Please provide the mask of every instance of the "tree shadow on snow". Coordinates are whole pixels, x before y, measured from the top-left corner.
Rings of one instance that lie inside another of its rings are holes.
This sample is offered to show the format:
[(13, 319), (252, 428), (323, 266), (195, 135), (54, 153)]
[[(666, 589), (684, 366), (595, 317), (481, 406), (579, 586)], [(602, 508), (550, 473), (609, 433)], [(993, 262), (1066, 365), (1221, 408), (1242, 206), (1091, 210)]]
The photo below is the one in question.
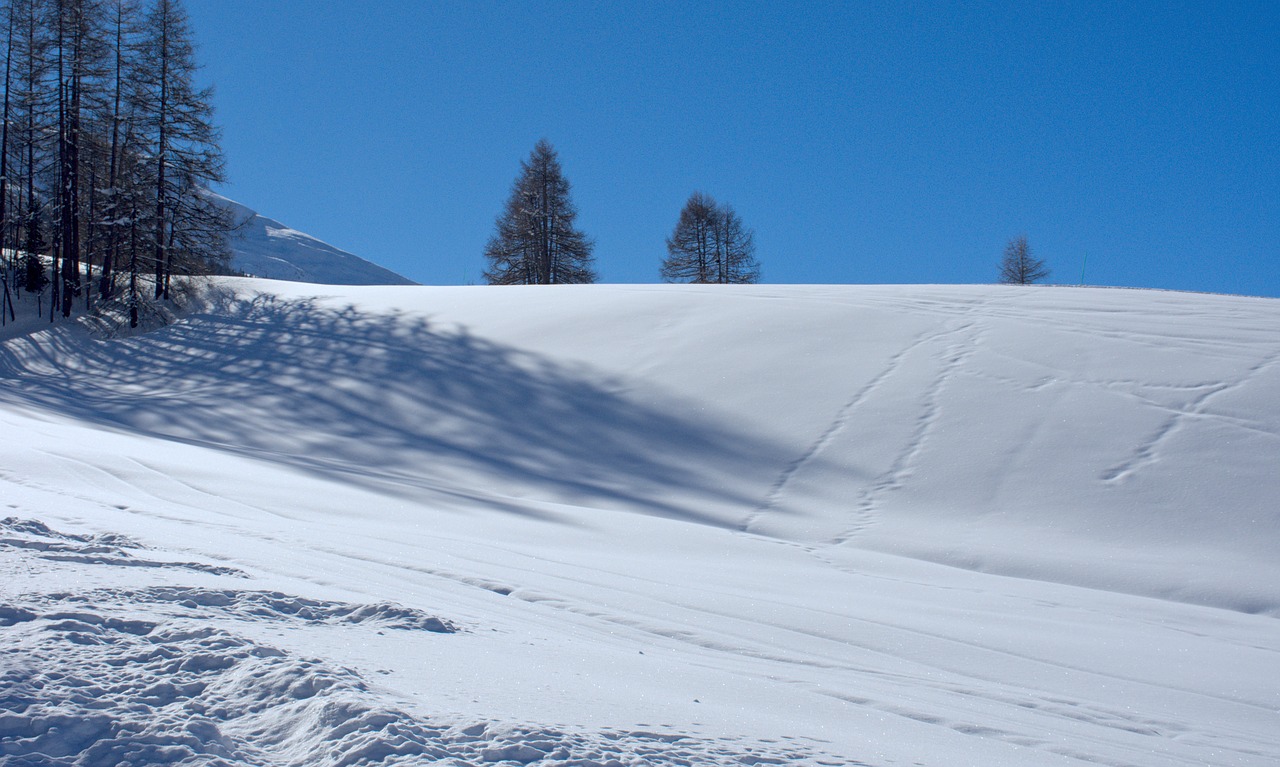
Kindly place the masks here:
[[(585, 368), (580, 369), (401, 313), (369, 314), (352, 307), (332, 308), (315, 301), (259, 296), (252, 300), (227, 300), (216, 310), (152, 333), (123, 340), (90, 340), (63, 332), (29, 337), (0, 346), (0, 372), (17, 384), (0, 391), (0, 400), (38, 405), (55, 412), (149, 436), (198, 444), (286, 465), (341, 482), (414, 495), (416, 488), (465, 496), (480, 482), (483, 490), (580, 505), (629, 509), (707, 524), (731, 527), (757, 505), (770, 479), (790, 457), (782, 447), (724, 425), (671, 414), (677, 403), (641, 404), (620, 393), (621, 385)], [(529, 515), (528, 506), (510, 502), (506, 509)], [(503, 507), (503, 502), (485, 494), (486, 505)]]

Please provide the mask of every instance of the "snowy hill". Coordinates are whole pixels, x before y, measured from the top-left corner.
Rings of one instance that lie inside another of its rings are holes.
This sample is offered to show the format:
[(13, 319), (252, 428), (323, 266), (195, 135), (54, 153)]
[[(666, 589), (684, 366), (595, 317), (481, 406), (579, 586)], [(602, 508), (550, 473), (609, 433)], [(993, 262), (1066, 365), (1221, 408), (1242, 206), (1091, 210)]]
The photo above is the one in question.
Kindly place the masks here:
[(232, 254), (231, 266), (237, 272), (269, 279), (325, 284), (360, 285), (413, 285), (411, 281), (393, 272), (259, 214), (243, 205), (216, 194), (208, 193), (231, 211), (235, 228), (230, 239)]
[(70, 324), (13, 336), (0, 343), (0, 503), (0, 764), (517, 765), (604, 767), (715, 765), (1274, 765), (1280, 761), (1280, 357), (1280, 301), (1151, 291), (975, 286), (570, 286), (554, 288), (341, 287), (224, 278), (206, 305), (162, 331), (103, 341)]

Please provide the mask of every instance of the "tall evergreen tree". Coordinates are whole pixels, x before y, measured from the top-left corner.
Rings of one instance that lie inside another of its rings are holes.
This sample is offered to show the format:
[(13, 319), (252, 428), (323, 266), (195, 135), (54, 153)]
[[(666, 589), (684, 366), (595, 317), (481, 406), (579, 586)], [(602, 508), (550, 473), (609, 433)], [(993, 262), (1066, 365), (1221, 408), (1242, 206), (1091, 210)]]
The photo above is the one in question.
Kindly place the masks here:
[(759, 282), (760, 270), (755, 254), (754, 231), (746, 227), (732, 206), (720, 204), (713, 229), (716, 258), (716, 282), (723, 284), (749, 284)]
[(594, 243), (575, 227), (577, 211), (570, 197), (570, 184), (564, 176), (555, 149), (544, 139), (538, 142), (527, 161), (522, 162), (521, 169), (503, 212), (496, 220), (494, 234), (486, 245), (485, 256), (490, 264), (483, 276), (490, 285), (591, 283), (596, 280), (592, 254)]
[(203, 193), (204, 188), (223, 180), (224, 162), (218, 142), (218, 132), (212, 121), (211, 89), (198, 89), (193, 81), (196, 70), (193, 39), (187, 15), (178, 0), (155, 0), (147, 21), (140, 69), (137, 110), (147, 142), (144, 153), (152, 159), (153, 206), (150, 224), (156, 298), (169, 298), (172, 274), (203, 270), (227, 258), (225, 236), (230, 227), (228, 215)]
[(741, 219), (731, 206), (716, 202), (711, 196), (701, 192), (693, 192), (682, 210), (673, 233), (666, 241), (668, 254), (661, 266), (661, 277), (668, 282), (712, 283), (729, 284), (754, 283), (759, 281), (760, 269), (755, 257), (754, 233), (744, 225)]
[(12, 270), (11, 255), (16, 249), (11, 246), (10, 236), (11, 232), (9, 198), (9, 139), (12, 72), (14, 37), (17, 19), (16, 8), (7, 1), (0, 8), (5, 26), (5, 64), (2, 126), (0, 124), (0, 280), (3, 284), (0, 299), (0, 324), (15, 318), (10, 289)]
[(666, 242), (668, 254), (661, 267), (661, 275), (665, 282), (715, 283), (716, 267), (715, 231), (718, 207), (714, 198), (696, 190), (690, 197), (681, 211), (675, 229)]
[(12, 68), (10, 89), (6, 94), (10, 103), (11, 137), (10, 174), (18, 180), (13, 208), (17, 219), (14, 238), (22, 252), (16, 276), (20, 286), (30, 293), (42, 294), (49, 282), (41, 257), (46, 245), (45, 231), (48, 211), (44, 183), (51, 155), (45, 141), (52, 128), (48, 119), (51, 113), (48, 83), (51, 66), (51, 27), (48, 3), (43, 0), (9, 0), (15, 23), (12, 50)]
[[(105, 144), (106, 166), (103, 198), (92, 219), (97, 223), (98, 245), (102, 260), (98, 293), (103, 300), (113, 297), (115, 286), (115, 272), (127, 225), (131, 224), (132, 211), (136, 210), (137, 185), (124, 184), (125, 155), (132, 150), (135, 125), (126, 109), (136, 101), (126, 89), (126, 83), (136, 82), (138, 6), (135, 0), (110, 0), (107, 11), (107, 26), (111, 43), (109, 72), (110, 98), (106, 106)], [(132, 305), (136, 303), (136, 295), (131, 292)]]
[(999, 282), (1007, 284), (1032, 284), (1045, 278), (1051, 273), (1044, 261), (1033, 256), (1025, 235), (1020, 235), (1009, 242), (1006, 247), (999, 271)]
[(70, 315), (77, 294), (90, 306), (95, 264), (102, 264), (97, 295), (112, 297), (121, 269), (127, 265), (134, 325), (143, 287), (153, 287), (156, 298), (168, 298), (174, 274), (219, 271), (228, 255), (225, 238), (230, 227), (229, 214), (204, 192), (223, 177), (223, 161), (212, 119), (211, 92), (194, 85), (196, 65), (189, 22), (179, 0), (0, 0), (0, 39), (6, 40), (4, 118), (0, 147), (0, 237), (23, 261), (15, 276), (26, 289), (40, 296), (52, 285), (50, 309)]
[(86, 209), (84, 191), (89, 186), (84, 179), (87, 100), (85, 93), (94, 91), (104, 55), (100, 9), (98, 0), (56, 0), (55, 37), (58, 115), (58, 174), (56, 255), (61, 257), (61, 268), (55, 279), (61, 279), (61, 310), (65, 318), (71, 314), (74, 298), (82, 291), (81, 266), (89, 264), (84, 247), (84, 229)]

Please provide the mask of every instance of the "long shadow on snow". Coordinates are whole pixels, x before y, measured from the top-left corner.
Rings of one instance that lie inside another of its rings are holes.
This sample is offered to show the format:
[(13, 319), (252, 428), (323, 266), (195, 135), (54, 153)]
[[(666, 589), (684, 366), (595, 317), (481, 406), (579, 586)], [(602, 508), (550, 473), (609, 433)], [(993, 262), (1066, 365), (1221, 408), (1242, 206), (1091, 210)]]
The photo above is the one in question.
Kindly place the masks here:
[[(285, 464), (320, 476), (391, 492), (422, 487), (449, 494), (456, 473), (478, 473), (502, 490), (583, 505), (601, 503), (714, 525), (733, 524), (692, 507), (731, 505), (748, 512), (759, 500), (739, 492), (743, 479), (771, 476), (789, 457), (781, 447), (723, 425), (694, 421), (628, 400), (595, 374), (472, 336), (464, 329), (433, 327), (422, 317), (328, 308), (313, 300), (288, 301), (262, 295), (253, 300), (230, 301), (215, 311), (149, 334), (125, 340), (91, 341), (58, 332), (0, 344), (0, 370), (17, 384), (0, 397), (150, 436), (195, 443)], [(528, 514), (530, 510), (509, 503), (508, 510)], [(689, 499), (677, 507), (663, 497)]]

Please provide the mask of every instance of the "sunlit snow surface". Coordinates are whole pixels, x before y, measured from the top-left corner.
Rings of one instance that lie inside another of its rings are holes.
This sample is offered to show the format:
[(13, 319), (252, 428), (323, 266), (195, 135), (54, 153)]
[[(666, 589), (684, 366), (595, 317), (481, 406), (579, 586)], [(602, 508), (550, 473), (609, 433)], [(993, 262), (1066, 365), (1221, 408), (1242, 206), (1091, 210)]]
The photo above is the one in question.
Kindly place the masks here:
[(233, 228), (227, 241), (231, 252), (230, 267), (237, 273), (263, 278), (325, 284), (362, 285), (412, 285), (411, 281), (387, 269), (260, 214), (244, 205), (211, 192), (205, 192), (229, 211)]
[(353, 288), (225, 279), (206, 305), (159, 332), (103, 341), (72, 325), (13, 334), (0, 347), (0, 758), (0, 764), (443, 765), (1277, 765), (1280, 751), (1280, 301), (1145, 291), (1008, 287), (596, 286), (549, 288)]

